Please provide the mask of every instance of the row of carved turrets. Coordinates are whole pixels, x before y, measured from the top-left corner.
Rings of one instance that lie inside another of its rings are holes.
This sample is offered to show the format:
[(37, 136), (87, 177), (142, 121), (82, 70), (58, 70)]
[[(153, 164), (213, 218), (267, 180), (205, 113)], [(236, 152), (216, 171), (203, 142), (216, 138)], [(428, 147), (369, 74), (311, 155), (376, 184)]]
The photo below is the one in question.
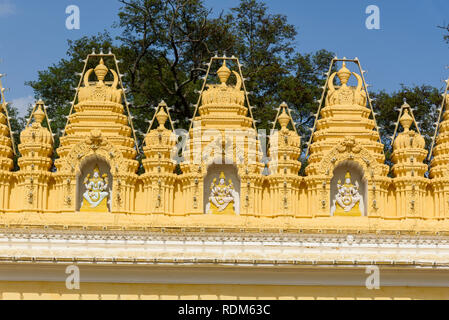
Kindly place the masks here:
[[(95, 70), (98, 80), (95, 85), (89, 85), (88, 78), (85, 78), (85, 87), (80, 89), (80, 102), (75, 108), (77, 112), (72, 115), (65, 136), (61, 138), (61, 146), (58, 152), (62, 157), (66, 156), (72, 146), (78, 143), (94, 130), (100, 130), (107, 138), (122, 149), (123, 154), (133, 162), (136, 154), (130, 132), (120, 99), (115, 96), (122, 91), (105, 86), (103, 79), (108, 70), (101, 61)], [(373, 122), (369, 117), (370, 111), (366, 107), (354, 108), (354, 101), (364, 99), (359, 88), (353, 88), (346, 85), (351, 73), (344, 66), (337, 74), (343, 85), (337, 91), (331, 84), (326, 106), (322, 111), (322, 116), (318, 123), (314, 142), (311, 147), (311, 155), (307, 171), (311, 174), (316, 172), (314, 164), (321, 159), (320, 155), (324, 154), (336, 146), (331, 140), (338, 140), (349, 135), (354, 136), (366, 149), (372, 149), (377, 161), (384, 164), (383, 147), (378, 141)], [(204, 92), (204, 103), (200, 110), (201, 115), (195, 121), (201, 121), (202, 126), (217, 129), (225, 123), (226, 127), (251, 128), (252, 120), (246, 117), (243, 94), (239, 79), (235, 87), (226, 86), (228, 75), (221, 68), (222, 85), (210, 85), (210, 89)], [(20, 162), (25, 166), (28, 150), (26, 145), (30, 143), (42, 144), (46, 158), (51, 157), (51, 134), (39, 124), (44, 120), (43, 102), (39, 100), (34, 116), (35, 122), (21, 134), (21, 141), (23, 145), (20, 150), (22, 155)], [(449, 142), (449, 113), (445, 111), (434, 153), (435, 157), (432, 164), (432, 177), (442, 177), (449, 161), (446, 149)], [(397, 150), (394, 162), (401, 161), (400, 150), (405, 149), (407, 136), (415, 148), (424, 149), (424, 140), (420, 134), (410, 129), (411, 109), (406, 103), (400, 123), (405, 130), (396, 139), (393, 147)], [(0, 112), (0, 133), (2, 140), (0, 157), (3, 170), (10, 170), (12, 166), (12, 149), (5, 112)], [(292, 134), (283, 124), (288, 124), (291, 118), (287, 105), (283, 103), (280, 107), (282, 111), (278, 119), (281, 126), (281, 132)], [(166, 119), (162, 113), (157, 118), (165, 123), (146, 137), (146, 142), (165, 126)], [(46, 159), (45, 163), (37, 164), (36, 171), (46, 171), (52, 166)], [(423, 161), (422, 149), (419, 156), (408, 158), (414, 163)], [(165, 114), (169, 112), (164, 103), (157, 109)], [(399, 177), (401, 170), (396, 167), (395, 171)], [(224, 107), (223, 99), (227, 99), (228, 106)], [(243, 115), (241, 122), (235, 115)], [(236, 109), (232, 114), (228, 113), (230, 109)], [(102, 123), (105, 127), (99, 128), (98, 123)], [(417, 174), (422, 175), (422, 168)], [(85, 77), (91, 75), (90, 70)], [(117, 131), (123, 135), (116, 135)]]
[[(225, 63), (217, 72), (221, 84), (210, 84), (203, 92), (199, 112), (193, 120), (188, 147), (182, 155), (185, 161), (181, 164), (182, 176), (174, 174), (176, 163), (172, 161), (177, 140), (174, 136), (174, 128), (169, 109), (164, 102), (159, 105), (144, 142), (144, 173), (140, 178), (136, 175), (138, 164), (132, 130), (122, 102), (123, 90), (118, 87), (119, 80), (117, 72), (106, 68), (102, 58), (97, 67), (85, 72), (83, 85), (78, 91), (78, 101), (70, 117), (59, 147), (54, 186), (58, 193), (59, 207), (74, 208), (83, 165), (92, 159), (106, 162), (114, 178), (111, 203), (111, 211), (130, 212), (136, 207), (133, 192), (139, 184), (150, 195), (147, 199), (148, 205), (156, 204), (156, 211), (173, 212), (173, 201), (177, 180), (182, 179), (182, 190), (189, 212), (203, 212), (204, 181), (209, 165), (218, 159), (236, 164), (241, 182), (242, 212), (256, 212), (262, 210), (261, 195), (267, 175), (271, 179), (270, 189), (282, 200), (274, 211), (290, 210), (298, 195), (294, 193), (300, 168), (301, 143), (289, 107), (284, 102), (279, 108), (275, 123), (280, 129), (270, 136), (268, 155), (270, 160), (264, 165), (253, 120), (245, 103), (246, 92), (242, 89), (243, 81), (241, 74), (231, 71)], [(306, 175), (314, 179), (309, 189), (322, 200), (314, 203), (313, 211), (319, 211), (326, 215), (330, 205), (328, 197), (334, 168), (349, 161), (357, 162), (362, 168), (369, 183), (370, 205), (376, 211), (383, 202), (377, 197), (387, 197), (377, 191), (387, 188), (389, 167), (384, 164), (385, 158), (375, 123), (367, 106), (367, 96), (361, 77), (343, 65), (341, 69), (330, 76), (325, 104), (314, 133)], [(53, 136), (50, 130), (42, 125), (46, 117), (44, 104), (40, 100), (31, 114), (34, 119), (21, 134), (18, 183), (28, 197), (30, 210), (47, 199), (53, 146)], [(401, 109), (399, 122), (404, 130), (393, 139), (393, 172), (400, 186), (402, 180), (409, 198), (404, 205), (409, 206), (420, 193), (424, 194), (427, 182), (424, 177), (427, 167), (423, 162), (427, 154), (424, 138), (420, 135), (411, 107), (405, 103)], [(435, 149), (430, 174), (442, 187), (442, 193), (449, 185), (449, 110), (445, 111)], [(13, 150), (5, 103), (3, 94), (0, 116), (0, 168), (5, 175), (12, 169)], [(211, 140), (217, 141), (226, 153), (218, 153)], [(349, 86), (348, 82), (353, 74), (358, 82), (356, 87)], [(106, 82), (105, 77), (110, 71), (114, 80), (111, 84)], [(236, 77), (235, 85), (227, 84), (232, 73)], [(89, 80), (94, 72), (97, 78), (94, 83)], [(335, 77), (340, 79), (340, 87), (334, 84)], [(151, 127), (157, 119), (158, 127)], [(235, 129), (231, 137), (228, 129)], [(232, 146), (232, 150), (226, 150), (227, 145)], [(8, 180), (2, 182), (7, 186)]]
[[(122, 92), (117, 87), (116, 73), (111, 70), (115, 79), (113, 86), (106, 86), (104, 79), (109, 70), (101, 60), (96, 68), (87, 72), (84, 81), (84, 87), (80, 88), (79, 102), (75, 107), (76, 112), (72, 114), (58, 150), (60, 158), (66, 158), (73, 147), (81, 142), (95, 131), (100, 131), (102, 136), (120, 149), (130, 172), (136, 172), (137, 166), (134, 144), (124, 111), (120, 96)], [(342, 84), (337, 90), (330, 81), (325, 107), (323, 107), (311, 148), (307, 175), (314, 175), (319, 173), (318, 165), (326, 154), (335, 147), (335, 143), (349, 136), (354, 138), (374, 156), (376, 162), (380, 164), (384, 176), (389, 170), (384, 164), (383, 146), (378, 140), (374, 122), (370, 117), (370, 110), (364, 106), (366, 100), (358, 77), (359, 84), (357, 88), (346, 86), (352, 73), (344, 66), (333, 77), (338, 76)], [(234, 87), (226, 84), (231, 72), (225, 64), (218, 72), (222, 84), (212, 85), (203, 94), (203, 104), (199, 109), (200, 115), (194, 120), (201, 125), (193, 130), (245, 129), (252, 130), (252, 119), (247, 117), (240, 76), (234, 72), (238, 82)], [(395, 138), (393, 158), (395, 175), (399, 177), (408, 174), (422, 176), (427, 171), (423, 161), (426, 155), (424, 138), (417, 132), (410, 129), (414, 120), (410, 106), (406, 104), (401, 108), (403, 112), (400, 122), (404, 130)], [(45, 118), (43, 101), (39, 101), (32, 116), (35, 121), (21, 133), (21, 138), (19, 166), (24, 170), (46, 171), (50, 170), (53, 138), (49, 131), (41, 125)], [(272, 137), (272, 154), (281, 155), (276, 164), (276, 172), (291, 168), (297, 175), (300, 142), (288, 107), (284, 102), (280, 107), (276, 121), (280, 124), (281, 130)], [(166, 122), (169, 117), (169, 111), (165, 103), (161, 103), (156, 112), (160, 127), (150, 131), (145, 139), (145, 153), (151, 153), (148, 159), (154, 159), (155, 155), (150, 150), (159, 143), (166, 148), (156, 153), (158, 159), (170, 159), (173, 155), (172, 149), (175, 141), (167, 136)], [(432, 163), (431, 176), (436, 178), (445, 176), (449, 160), (449, 112), (445, 112), (435, 149)], [(0, 113), (0, 166), (5, 171), (12, 170), (12, 156), (13, 152), (5, 111)], [(89, 77), (93, 70), (99, 79), (95, 84), (89, 84)], [(60, 161), (56, 160), (56, 166), (60, 171), (65, 169)], [(284, 168), (281, 164), (288, 159), (291, 165)], [(144, 162), (145, 169), (150, 172), (148, 165), (150, 160)], [(191, 148), (195, 149), (193, 135)], [(291, 121), (293, 130), (287, 128)], [(170, 118), (171, 130), (175, 130)], [(292, 142), (286, 144), (290, 136)], [(2, 104), (2, 108), (6, 108), (6, 104)]]

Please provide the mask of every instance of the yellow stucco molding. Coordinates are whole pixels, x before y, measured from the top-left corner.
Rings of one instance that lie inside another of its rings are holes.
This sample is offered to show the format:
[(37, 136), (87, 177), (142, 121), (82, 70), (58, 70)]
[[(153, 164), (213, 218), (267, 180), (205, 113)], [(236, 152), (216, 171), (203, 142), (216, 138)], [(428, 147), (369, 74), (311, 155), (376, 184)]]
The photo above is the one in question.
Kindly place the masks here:
[(364, 217), (340, 217), (307, 219), (295, 218), (259, 218), (239, 216), (225, 216), (195, 215), (187, 217), (172, 217), (161, 215), (127, 215), (103, 213), (46, 213), (46, 215), (29, 213), (5, 213), (0, 215), (0, 228), (37, 229), (41, 228), (47, 230), (92, 230), (103, 231), (107, 230), (146, 231), (164, 230), (168, 232), (182, 233), (188, 231), (193, 232), (239, 232), (244, 233), (248, 232), (277, 233), (313, 233), (322, 234), (331, 233), (378, 234), (441, 235), (449, 235), (449, 221), (411, 219), (407, 220), (388, 220)]

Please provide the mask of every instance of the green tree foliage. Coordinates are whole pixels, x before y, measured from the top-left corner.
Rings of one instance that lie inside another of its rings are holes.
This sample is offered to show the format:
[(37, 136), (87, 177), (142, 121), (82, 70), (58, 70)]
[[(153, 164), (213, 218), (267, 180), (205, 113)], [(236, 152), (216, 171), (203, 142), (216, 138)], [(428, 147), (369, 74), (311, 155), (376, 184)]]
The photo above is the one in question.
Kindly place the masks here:
[(8, 110), (8, 114), (10, 118), (10, 122), (12, 133), (13, 131), (15, 141), (19, 141), (19, 136), (21, 131), (24, 127), (26, 123), (25, 119), (19, 117), (19, 113), (17, 107), (12, 104), (13, 103), (8, 103), (7, 108)]
[(446, 26), (440, 26), (438, 27), (442, 29), (446, 32), (443, 37), (444, 37), (444, 39), (448, 44), (449, 42), (449, 24)]
[[(298, 123), (298, 130), (303, 137), (303, 143), (308, 142), (311, 133), (309, 129), (313, 126), (319, 105), (317, 100), (320, 99), (323, 91), (322, 87), (325, 85), (326, 77), (325, 73), (329, 72), (329, 67), (334, 55), (334, 54), (325, 50), (321, 50), (314, 53), (302, 54), (296, 53), (293, 59), (289, 61), (289, 69), (293, 71), (288, 77), (284, 77), (279, 85), (278, 91), (280, 96), (280, 100), (288, 102), (289, 106), (293, 111), (294, 120)], [(336, 71), (335, 66), (332, 71)]]
[[(196, 99), (195, 89), (199, 87), (199, 77), (205, 72), (203, 63), (212, 55), (211, 50), (218, 48), (217, 42), (226, 41), (226, 36), (222, 31), (215, 20), (209, 17), (210, 13), (199, 0), (119, 0), (123, 5), (119, 13), (119, 22), (115, 25), (123, 30), (122, 34), (118, 39), (121, 43), (120, 51), (126, 67), (127, 76), (124, 80), (130, 89), (130, 97), (133, 102), (132, 111), (138, 119), (148, 118), (150, 107), (156, 105), (163, 99), (170, 105), (174, 106), (173, 117), (181, 121), (181, 125), (185, 127), (188, 119), (192, 116), (192, 109), (191, 105)], [(138, 120), (137, 127), (141, 128), (145, 126), (145, 122)]]
[(245, 77), (249, 79), (246, 83), (248, 90), (252, 92), (250, 103), (256, 107), (254, 114), (255, 118), (262, 121), (261, 125), (262, 129), (267, 126), (269, 120), (274, 120), (275, 113), (272, 109), (280, 104), (279, 85), (286, 77), (292, 76), (290, 59), (294, 51), (293, 43), (297, 34), (294, 26), (288, 23), (286, 16), (270, 14), (266, 5), (255, 0), (242, 0), (239, 6), (231, 9), (231, 12), (224, 17), (224, 24), (229, 25), (231, 33), (234, 38), (231, 46), (227, 48), (227, 53), (237, 56), (244, 66)]
[[(52, 128), (57, 133), (64, 129), (74, 95), (72, 88), (78, 86), (79, 78), (76, 74), (83, 70), (83, 60), (94, 48), (97, 52), (111, 48), (121, 61), (120, 70), (124, 74), (124, 84), (129, 90), (127, 94), (136, 127), (140, 132), (146, 132), (148, 128), (147, 120), (151, 118), (154, 111), (151, 107), (163, 100), (173, 107), (172, 116), (179, 121), (178, 127), (187, 128), (198, 98), (198, 91), (201, 87), (209, 59), (216, 54), (238, 57), (243, 66), (246, 87), (249, 92), (251, 105), (255, 106), (254, 117), (260, 121), (258, 128), (270, 129), (280, 102), (288, 102), (304, 142), (308, 141), (318, 107), (317, 101), (321, 96), (329, 65), (334, 55), (325, 49), (310, 53), (300, 53), (295, 47), (297, 32), (294, 26), (289, 23), (285, 15), (272, 14), (266, 4), (259, 0), (241, 0), (238, 6), (217, 15), (207, 8), (202, 0), (118, 0), (122, 5), (118, 13), (118, 19), (114, 26), (121, 34), (114, 40), (106, 31), (97, 35), (68, 42), (67, 57), (38, 73), (38, 79), (26, 83), (33, 88), (37, 97), (41, 97), (49, 107), (48, 112), (53, 121)], [(397, 109), (403, 102), (406, 97), (409, 104), (417, 108), (416, 117), (422, 124), (422, 129), (429, 146), (437, 114), (436, 107), (441, 101), (439, 90), (430, 86), (412, 87), (403, 86), (398, 92), (388, 93), (384, 91), (373, 93), (375, 110), (380, 113), (378, 119), (382, 129), (382, 136), (389, 157), (388, 136), (392, 135), (397, 117)], [(218, 65), (211, 68), (211, 78), (215, 76)], [(88, 67), (94, 67), (95, 61)], [(235, 70), (236, 64), (230, 66)]]
[[(251, 103), (257, 107), (255, 116), (267, 121), (269, 116), (273, 117), (272, 107), (278, 91), (277, 86), (281, 80), (290, 74), (288, 67), (289, 58), (294, 51), (293, 44), (296, 34), (295, 26), (289, 25), (286, 16), (269, 14), (267, 6), (263, 3), (255, 0), (242, 0), (239, 6), (215, 18), (210, 17), (211, 11), (205, 8), (203, 2), (195, 0), (145, 1), (141, 0), (121, 1), (124, 5), (119, 15), (120, 19), (119, 26), (125, 30), (120, 39), (130, 51), (125, 56), (129, 61), (129, 81), (134, 103), (134, 113), (139, 113), (140, 108), (145, 115), (149, 106), (157, 103), (163, 98), (174, 107), (174, 117), (186, 126), (185, 120), (192, 117), (192, 103), (196, 102), (197, 96), (195, 92), (201, 85), (200, 77), (205, 73), (204, 64), (214, 54), (224, 54), (237, 56), (244, 67), (247, 89), (253, 92)], [(157, 79), (150, 82), (142, 79)]]

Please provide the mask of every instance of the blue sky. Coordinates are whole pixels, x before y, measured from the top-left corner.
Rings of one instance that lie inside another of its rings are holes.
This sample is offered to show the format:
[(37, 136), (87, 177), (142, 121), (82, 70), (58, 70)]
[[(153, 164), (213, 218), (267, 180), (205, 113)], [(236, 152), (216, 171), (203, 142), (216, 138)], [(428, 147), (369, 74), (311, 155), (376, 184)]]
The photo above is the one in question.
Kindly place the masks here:
[[(398, 89), (400, 84), (413, 85), (429, 84), (439, 88), (443, 86), (443, 80), (449, 78), (449, 45), (443, 42), (443, 31), (436, 26), (449, 23), (449, 0), (343, 0), (339, 1), (329, 0), (314, 1), (296, 0), (265, 0), (272, 12), (287, 15), (289, 22), (295, 25), (298, 30), (296, 45), (299, 51), (304, 53), (318, 50), (323, 48), (335, 52), (339, 57), (360, 58), (363, 68), (368, 70), (366, 77), (373, 90), (385, 89), (391, 91)], [(13, 102), (20, 110), (25, 110), (33, 98), (33, 90), (24, 85), (24, 81), (36, 79), (38, 70), (42, 70), (64, 57), (67, 49), (67, 39), (76, 39), (82, 36), (95, 34), (105, 29), (112, 30), (111, 26), (117, 19), (117, 14), (120, 4), (114, 0), (43, 0), (39, 1), (21, 0), (0, 0), (0, 73), (6, 73), (7, 77), (3, 79), (4, 85), (10, 89), (6, 94), (8, 100)], [(81, 12), (81, 29), (69, 31), (65, 26), (67, 5), (77, 4)], [(367, 30), (364, 22), (368, 16), (365, 12), (367, 5), (376, 5), (380, 8), (381, 30)], [(205, 0), (206, 4), (214, 9), (215, 14), (238, 4), (239, 0)]]

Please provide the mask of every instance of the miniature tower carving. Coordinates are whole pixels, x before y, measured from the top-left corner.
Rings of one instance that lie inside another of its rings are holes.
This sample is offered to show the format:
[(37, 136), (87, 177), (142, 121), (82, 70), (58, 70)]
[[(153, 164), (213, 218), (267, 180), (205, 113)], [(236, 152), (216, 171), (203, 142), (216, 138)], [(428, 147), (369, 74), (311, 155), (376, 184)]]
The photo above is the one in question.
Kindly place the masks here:
[[(163, 100), (156, 110), (155, 117), (159, 125), (156, 129), (150, 130), (145, 139), (144, 153), (146, 157), (143, 161), (143, 165), (146, 173), (141, 176), (144, 183), (144, 189), (146, 196), (145, 207), (145, 211), (149, 213), (174, 214), (174, 189), (176, 177), (174, 173), (176, 162), (172, 159), (175, 146), (176, 146), (176, 139), (172, 122), (167, 105)], [(168, 119), (171, 130), (167, 129), (166, 126)]]
[(14, 148), (10, 123), (8, 114), (7, 103), (4, 95), (5, 89), (2, 85), (1, 78), (4, 75), (0, 75), (0, 182), (0, 209), (8, 209), (10, 206), (10, 201), (9, 196), (11, 185), (10, 186), (11, 178), (11, 171), (13, 167), (13, 160)]
[(7, 108), (8, 104), (6, 101), (4, 93), (6, 88), (3, 88), (0, 81), (0, 171), (4, 171), (9, 172), (13, 167), (13, 159), (12, 161), (13, 153), (13, 147), (11, 137), (11, 130), (8, 116), (8, 112)]
[(430, 176), (432, 179), (435, 195), (435, 208), (436, 218), (440, 219), (449, 217), (449, 107), (449, 96), (448, 92), (449, 86), (449, 80), (447, 80), (447, 85), (446, 90), (443, 96), (442, 106), (441, 104), (442, 119), (441, 123), (437, 124), (435, 146), (433, 150), (431, 163)]
[(446, 93), (444, 97), (444, 107), (445, 105), (442, 122), (439, 125), (439, 130), (437, 138), (435, 147), (433, 151), (433, 155), (434, 157), (432, 161), (431, 166), (430, 174), (431, 178), (449, 178), (449, 170), (448, 166), (449, 160), (449, 102), (449, 94)]
[[(398, 121), (403, 128), (403, 132), (399, 133), (394, 141), (394, 150), (392, 155), (392, 159), (394, 163), (393, 171), (396, 178), (395, 183), (397, 195), (397, 204), (402, 208), (407, 208), (402, 213), (402, 218), (415, 218), (426, 213), (423, 200), (426, 191), (426, 187), (428, 183), (424, 176), (427, 169), (427, 165), (423, 163), (428, 153), (425, 147), (425, 140), (420, 133), (413, 114), (413, 111), (408, 103), (404, 101), (399, 117)], [(418, 132), (411, 129), (413, 123), (416, 127)]]
[(41, 126), (46, 117), (45, 108), (43, 101), (38, 101), (31, 115), (29, 123), (34, 117), (34, 121), (21, 132), (19, 149), (21, 156), (18, 161), (20, 169), (18, 176), (18, 180), (22, 195), (26, 210), (42, 212), (48, 208), (48, 200), (49, 184), (51, 177), (50, 169), (52, 165), (53, 143), (53, 137), (49, 129)]
[[(297, 203), (294, 200), (296, 194), (292, 191), (298, 189), (297, 180), (301, 166), (299, 159), (301, 151), (301, 139), (296, 130), (295, 124), (291, 116), (291, 113), (286, 103), (282, 103), (279, 108), (278, 115), (273, 126), (278, 122), (280, 126), (280, 131), (275, 130), (270, 139), (270, 163), (269, 163), (272, 193), (276, 195), (276, 199), (274, 202), (276, 207), (271, 210), (279, 215), (285, 215), (292, 214), (297, 211), (296, 208)], [(292, 131), (287, 127), (292, 124)]]

